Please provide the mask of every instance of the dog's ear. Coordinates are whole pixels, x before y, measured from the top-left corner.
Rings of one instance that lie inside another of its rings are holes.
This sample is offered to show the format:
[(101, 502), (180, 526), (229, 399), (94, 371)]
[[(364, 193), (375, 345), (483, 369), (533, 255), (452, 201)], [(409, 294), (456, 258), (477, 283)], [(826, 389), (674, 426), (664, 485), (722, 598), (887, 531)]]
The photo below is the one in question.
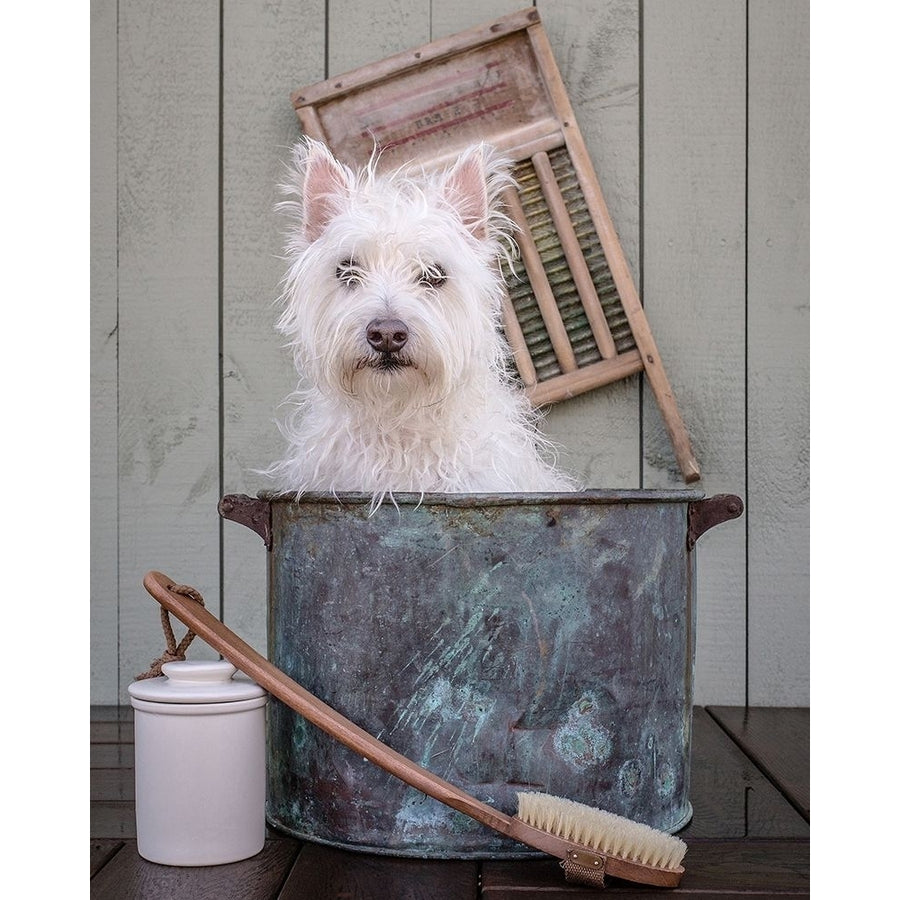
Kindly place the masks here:
[(324, 144), (310, 140), (305, 143), (300, 151), (299, 167), (302, 171), (301, 203), (302, 213), (302, 228), (305, 238), (311, 242), (317, 239), (337, 213), (348, 196), (351, 184), (351, 173), (339, 163)]
[(442, 185), (443, 197), (458, 213), (465, 227), (479, 240), (487, 239), (489, 232), (489, 206), (488, 189), (485, 165), (485, 149), (483, 145), (477, 145), (468, 149), (447, 172)]

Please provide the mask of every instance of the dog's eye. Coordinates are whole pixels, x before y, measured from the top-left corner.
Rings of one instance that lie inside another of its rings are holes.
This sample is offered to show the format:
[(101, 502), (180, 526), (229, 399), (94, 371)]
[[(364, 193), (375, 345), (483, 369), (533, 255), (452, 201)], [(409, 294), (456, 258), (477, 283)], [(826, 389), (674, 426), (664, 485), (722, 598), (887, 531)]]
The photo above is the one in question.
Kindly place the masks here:
[(432, 288), (437, 288), (443, 285), (447, 279), (447, 275), (443, 267), (438, 264), (433, 264), (424, 269), (419, 279), (419, 284), (425, 286)]
[(336, 269), (336, 278), (347, 286), (354, 287), (358, 286), (362, 284), (362, 271), (355, 263), (352, 259), (345, 259), (339, 263)]

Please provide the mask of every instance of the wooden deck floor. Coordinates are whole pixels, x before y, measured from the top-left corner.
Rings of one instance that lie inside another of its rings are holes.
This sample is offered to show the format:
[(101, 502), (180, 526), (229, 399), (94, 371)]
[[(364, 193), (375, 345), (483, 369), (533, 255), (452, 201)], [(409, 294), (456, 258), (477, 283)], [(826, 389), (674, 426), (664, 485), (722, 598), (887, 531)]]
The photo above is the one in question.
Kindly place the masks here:
[[(271, 831), (262, 853), (248, 860), (218, 867), (178, 868), (148, 863), (138, 856), (135, 839), (133, 726), (130, 708), (91, 709), (91, 900), (366, 900), (535, 900), (596, 895), (596, 891), (567, 885), (555, 860), (501, 861), (441, 861), (401, 859), (350, 853), (294, 840)], [(633, 897), (764, 898), (809, 897), (809, 709), (697, 707), (694, 712), (694, 742), (691, 771), (694, 818), (681, 834), (689, 845), (681, 887), (675, 890), (653, 890), (608, 879), (607, 893), (626, 893)]]

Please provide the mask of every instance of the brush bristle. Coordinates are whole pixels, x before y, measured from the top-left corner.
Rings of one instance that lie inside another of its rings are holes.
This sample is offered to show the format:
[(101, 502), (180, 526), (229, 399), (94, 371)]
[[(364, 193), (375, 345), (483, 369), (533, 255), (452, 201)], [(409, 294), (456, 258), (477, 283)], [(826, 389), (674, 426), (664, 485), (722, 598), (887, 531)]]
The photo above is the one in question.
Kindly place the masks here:
[(680, 839), (664, 832), (615, 814), (566, 799), (534, 792), (518, 793), (518, 818), (527, 824), (592, 850), (643, 865), (672, 870), (679, 866), (687, 850), (686, 844)]

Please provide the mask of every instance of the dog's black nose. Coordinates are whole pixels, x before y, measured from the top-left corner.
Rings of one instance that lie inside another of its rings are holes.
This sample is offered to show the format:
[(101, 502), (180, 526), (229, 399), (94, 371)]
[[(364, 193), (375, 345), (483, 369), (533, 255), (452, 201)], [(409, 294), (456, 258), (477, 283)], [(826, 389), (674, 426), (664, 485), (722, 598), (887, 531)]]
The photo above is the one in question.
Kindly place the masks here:
[(408, 339), (408, 328), (403, 321), (393, 318), (373, 319), (367, 326), (366, 335), (367, 341), (374, 350), (383, 353), (389, 353), (399, 351), (406, 343)]

